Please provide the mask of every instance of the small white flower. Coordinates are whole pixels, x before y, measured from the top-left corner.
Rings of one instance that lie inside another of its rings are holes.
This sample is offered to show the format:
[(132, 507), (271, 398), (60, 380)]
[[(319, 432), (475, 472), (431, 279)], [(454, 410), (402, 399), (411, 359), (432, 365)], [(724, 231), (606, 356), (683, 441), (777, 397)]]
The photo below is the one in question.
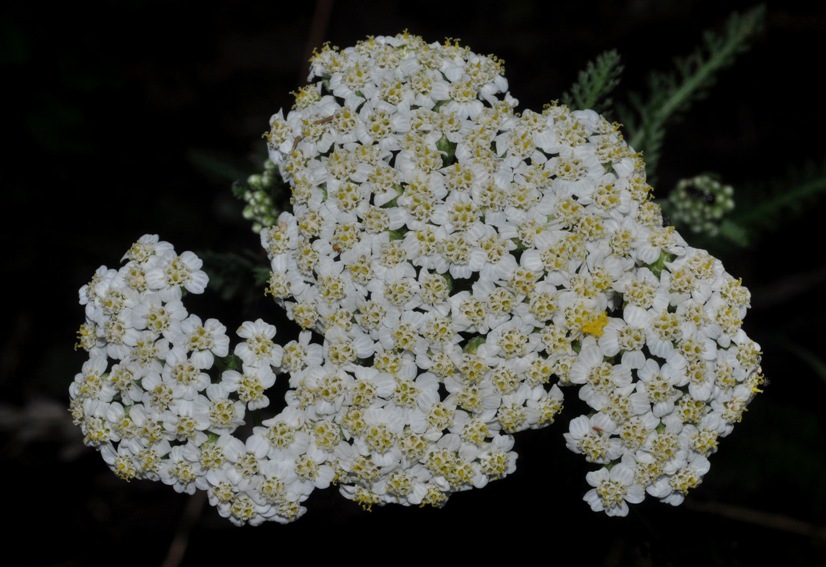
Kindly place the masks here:
[(160, 480), (165, 484), (172, 486), (175, 491), (192, 495), (197, 491), (196, 480), (203, 474), (198, 459), (198, 450), (196, 445), (188, 443), (171, 447), (168, 457), (162, 461), (158, 472)]
[(223, 384), (211, 384), (206, 390), (207, 397), (209, 400), (209, 410), (208, 414), (210, 422), (210, 431), (217, 434), (222, 434), (231, 435), (240, 426), (244, 424), (245, 412), (245, 406), (243, 402), (234, 400), (229, 397), (230, 391), (228, 386)]
[(191, 314), (181, 323), (180, 332), (172, 334), (170, 338), (175, 345), (183, 346), (191, 355), (193, 361), (198, 367), (206, 369), (211, 368), (214, 362), (214, 356), (223, 357), (229, 353), (229, 338), (226, 333), (226, 327), (216, 319), (208, 319), (204, 322), (198, 315)]
[(593, 511), (598, 512), (602, 511), (609, 516), (626, 516), (629, 511), (628, 503), (637, 504), (644, 500), (645, 492), (642, 486), (636, 483), (633, 469), (621, 463), (613, 465), (610, 469), (606, 467), (586, 473), (586, 480), (593, 488), (585, 494), (584, 499), (590, 506)]
[(276, 379), (275, 374), (269, 366), (251, 366), (244, 364), (241, 372), (230, 370), (224, 371), (221, 376), (221, 382), (229, 392), (234, 392), (243, 404), (250, 410), (262, 409), (269, 406), (270, 401), (266, 394), (267, 390), (275, 384)]
[(617, 426), (606, 414), (598, 413), (590, 417), (586, 416), (579, 416), (571, 420), (568, 432), (564, 434), (566, 445), (570, 450), (578, 454), (583, 454), (588, 462), (606, 464), (620, 458), (623, 451), (619, 438), (615, 437)]
[(192, 252), (186, 251), (179, 255), (169, 257), (162, 265), (154, 267), (146, 272), (146, 281), (151, 289), (160, 291), (163, 299), (175, 297), (175, 290), (182, 287), (192, 293), (199, 294), (203, 292), (208, 282), (208, 276), (201, 268), (204, 262)]
[(268, 365), (274, 367), (280, 366), (283, 353), (283, 348), (273, 342), (276, 332), (276, 327), (265, 322), (260, 318), (253, 322), (246, 321), (238, 328), (237, 335), (245, 340), (237, 345), (234, 350), (234, 354), (240, 358), (245, 365), (252, 366)]
[(659, 418), (673, 412), (675, 401), (683, 394), (680, 388), (686, 384), (687, 379), (683, 370), (683, 360), (678, 356), (670, 356), (671, 362), (667, 362), (661, 366), (654, 359), (648, 359), (643, 367), (637, 371), (640, 380), (637, 384), (637, 392), (644, 396), (651, 405), (652, 413)]

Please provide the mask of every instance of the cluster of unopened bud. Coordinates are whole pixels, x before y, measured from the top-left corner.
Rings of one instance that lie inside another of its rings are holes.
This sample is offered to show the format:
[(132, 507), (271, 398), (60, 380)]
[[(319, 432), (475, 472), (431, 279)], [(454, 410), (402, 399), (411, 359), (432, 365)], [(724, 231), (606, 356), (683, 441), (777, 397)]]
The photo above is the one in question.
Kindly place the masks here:
[(694, 177), (680, 180), (669, 195), (664, 207), (668, 211), (670, 219), (675, 225), (694, 233), (715, 236), (719, 233), (720, 224), (725, 215), (735, 209), (733, 186), (724, 184), (710, 175), (699, 175)]

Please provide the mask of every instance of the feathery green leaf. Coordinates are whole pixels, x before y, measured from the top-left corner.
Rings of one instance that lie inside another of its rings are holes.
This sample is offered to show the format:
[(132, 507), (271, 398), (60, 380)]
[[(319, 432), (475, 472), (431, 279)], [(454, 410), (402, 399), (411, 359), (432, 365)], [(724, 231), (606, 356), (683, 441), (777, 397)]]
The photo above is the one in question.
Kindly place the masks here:
[(643, 152), (649, 177), (653, 179), (663, 143), (667, 125), (684, 114), (693, 103), (705, 97), (715, 82), (719, 72), (732, 65), (738, 55), (746, 51), (757, 34), (762, 30), (765, 17), (765, 6), (760, 4), (744, 13), (733, 12), (727, 21), (724, 30), (718, 34), (708, 30), (704, 35), (702, 45), (690, 56), (675, 60), (675, 69), (670, 72), (651, 72), (648, 83), (649, 93), (647, 100), (638, 95), (630, 97), (630, 109), (638, 115), (635, 120), (629, 116), (621, 118), (627, 130), (631, 124), (636, 125), (629, 137), (629, 143), (635, 150)]
[(728, 220), (740, 230), (740, 243), (746, 245), (758, 238), (761, 232), (778, 229), (782, 223), (794, 222), (796, 216), (806, 211), (806, 207), (826, 193), (826, 162), (817, 165), (810, 163), (797, 170), (792, 170), (785, 178), (772, 181), (759, 186), (753, 186), (737, 191), (735, 199), (736, 205)]
[(588, 62), (586, 68), (579, 72), (577, 81), (561, 98), (561, 102), (572, 108), (581, 109), (591, 109), (603, 114), (609, 110), (612, 104), (611, 94), (620, 82), (620, 76), (623, 70), (623, 66), (620, 61), (620, 56), (616, 50), (609, 50), (599, 55), (595, 60)]

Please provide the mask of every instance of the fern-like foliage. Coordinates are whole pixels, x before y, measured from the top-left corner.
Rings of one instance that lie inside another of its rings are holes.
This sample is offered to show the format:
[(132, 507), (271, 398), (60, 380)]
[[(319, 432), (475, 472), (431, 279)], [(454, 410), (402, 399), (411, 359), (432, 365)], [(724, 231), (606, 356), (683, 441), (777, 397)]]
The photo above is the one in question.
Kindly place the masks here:
[(720, 234), (739, 246), (747, 246), (754, 243), (763, 233), (777, 230), (793, 221), (826, 193), (826, 160), (821, 163), (809, 163), (799, 168), (791, 170), (785, 177), (760, 185), (739, 188), (736, 194), (734, 210), (720, 226)]
[(629, 143), (635, 150), (643, 152), (649, 177), (653, 180), (668, 125), (683, 116), (693, 103), (705, 97), (715, 82), (720, 71), (732, 65), (738, 56), (749, 49), (755, 37), (763, 28), (765, 17), (765, 6), (760, 4), (743, 13), (735, 12), (730, 15), (722, 31), (707, 31), (700, 46), (691, 56), (675, 59), (675, 69), (669, 72), (651, 72), (648, 79), (648, 98), (637, 92), (629, 92), (628, 97), (629, 107), (617, 107), (620, 120), (629, 134)]
[(561, 102), (572, 108), (583, 109), (591, 109), (603, 114), (608, 113), (613, 103), (611, 96), (613, 91), (619, 84), (623, 68), (619, 53), (615, 50), (608, 50), (587, 64), (586, 68), (579, 72), (577, 81), (572, 85), (571, 89), (562, 95)]

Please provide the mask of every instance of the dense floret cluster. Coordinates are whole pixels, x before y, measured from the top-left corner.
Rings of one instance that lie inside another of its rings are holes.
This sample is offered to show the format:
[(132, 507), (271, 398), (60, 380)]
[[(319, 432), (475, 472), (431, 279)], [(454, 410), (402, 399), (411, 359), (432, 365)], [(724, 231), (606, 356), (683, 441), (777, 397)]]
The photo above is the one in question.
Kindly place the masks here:
[[(567, 447), (594, 465), (584, 498), (593, 510), (621, 516), (648, 495), (674, 505), (702, 481), (720, 439), (731, 432), (762, 383), (760, 348), (741, 328), (750, 300), (749, 291), (706, 251), (690, 247), (664, 219), (651, 194), (642, 157), (626, 144), (619, 128), (595, 112), (550, 103), (541, 112), (517, 111), (500, 60), (477, 54), (455, 42), (433, 43), (408, 33), (369, 38), (346, 50), (327, 46), (313, 56), (309, 84), (297, 92), (293, 109), (273, 115), (267, 137), (270, 159), (291, 191), (291, 209), (257, 227), (273, 272), (266, 290), (302, 330), (298, 339), (277, 345), (275, 327), (260, 320), (241, 324), (233, 350), (224, 325), (186, 312), (183, 293), (202, 293), (208, 281), (199, 258), (151, 235), (143, 236), (126, 255), (120, 270), (102, 267), (79, 294), (87, 313), (79, 341), (90, 357), (71, 385), (72, 412), (86, 439), (120, 477), (156, 479), (184, 492), (207, 490), (211, 504), (236, 524), (297, 520), (311, 491), (335, 485), (343, 496), (364, 505), (443, 505), (452, 493), (482, 487), (515, 471), (514, 434), (551, 425), (563, 408), (563, 391), (585, 410), (564, 425)], [(283, 409), (241, 438), (236, 434), (249, 412), (269, 406), (268, 390), (278, 378), (289, 382)], [(234, 359), (235, 367), (218, 372), (216, 359)]]

